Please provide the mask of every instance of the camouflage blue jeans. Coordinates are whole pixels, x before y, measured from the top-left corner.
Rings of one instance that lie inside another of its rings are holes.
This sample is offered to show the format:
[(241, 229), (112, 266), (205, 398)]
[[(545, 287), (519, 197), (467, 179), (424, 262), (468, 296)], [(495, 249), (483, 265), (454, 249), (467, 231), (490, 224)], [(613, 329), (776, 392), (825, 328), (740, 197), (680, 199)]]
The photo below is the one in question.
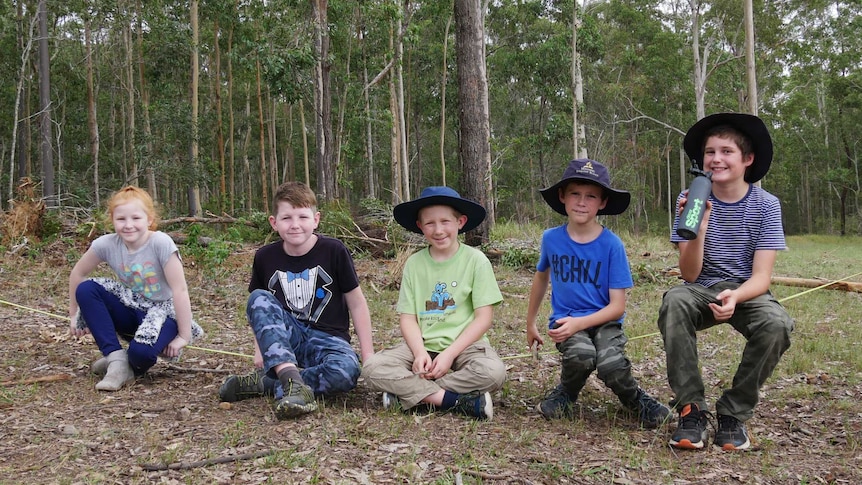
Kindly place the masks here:
[[(290, 314), (270, 292), (263, 290), (254, 290), (249, 297), (247, 307), (247, 317), (263, 356), (264, 369), (269, 377), (276, 378), (273, 368), (282, 363), (292, 363), (299, 367), (302, 378), (312, 389), (316, 395), (331, 394), (349, 391), (355, 387), (361, 370), (358, 357), (350, 343), (339, 337), (308, 327)], [(281, 394), (280, 384), (276, 390), (276, 398)]]
[[(716, 403), (716, 413), (724, 415), (730, 415), (744, 422), (753, 417), (753, 411), (759, 399), (759, 390), (776, 367), (782, 354), (791, 346), (790, 336), (795, 323), (776, 299), (769, 292), (737, 305), (733, 315), (728, 323), (747, 340), (730, 389), (726, 389)], [(738, 283), (722, 282), (708, 288), (698, 284), (690, 284), (673, 287), (665, 293), (659, 313), (658, 326), (664, 340), (669, 385), (675, 394), (674, 405), (678, 408), (693, 402), (706, 411), (705, 392), (698, 359), (696, 332), (718, 325), (708, 304), (724, 289), (739, 287)]]

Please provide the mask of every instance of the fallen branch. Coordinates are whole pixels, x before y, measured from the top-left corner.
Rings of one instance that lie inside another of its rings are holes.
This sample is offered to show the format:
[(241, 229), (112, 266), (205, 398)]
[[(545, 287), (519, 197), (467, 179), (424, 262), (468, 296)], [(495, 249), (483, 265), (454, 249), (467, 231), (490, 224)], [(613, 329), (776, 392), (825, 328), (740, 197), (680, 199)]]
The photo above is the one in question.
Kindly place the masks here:
[(0, 381), (0, 386), (7, 387), (15, 385), (25, 385), (34, 383), (63, 381), (71, 379), (73, 376), (69, 374), (57, 374), (17, 380)]
[[(772, 276), (772, 284), (796, 287), (815, 288), (819, 287), (829, 282), (829, 280), (823, 279), (812, 279)], [(858, 292), (862, 293), (862, 283), (858, 282), (837, 281), (827, 286), (823, 286), (823, 289), (839, 290), (851, 292)]]
[(146, 464), (142, 466), (143, 470), (148, 471), (179, 470), (185, 470), (212, 465), (259, 458), (273, 454), (275, 450), (266, 450), (250, 453), (209, 459), (193, 462), (182, 462), (167, 464)]
[(258, 227), (255, 223), (251, 221), (238, 219), (228, 216), (214, 217), (195, 217), (187, 216), (161, 220), (159, 224), (190, 223), (223, 224), (241, 224), (253, 227)]
[(468, 469), (461, 468), (456, 466), (451, 466), (450, 468), (457, 473), (462, 473), (468, 475), (474, 476), (480, 478), (484, 480), (494, 480), (492, 481), (506, 480), (511, 478), (511, 476), (505, 475), (496, 475), (484, 472)]
[[(791, 277), (773, 276), (771, 280), (772, 284), (795, 287), (813, 288), (817, 288), (846, 291), (851, 292), (862, 292), (862, 282), (849, 282), (841, 280), (836, 281), (830, 284), (828, 279), (818, 278), (801, 278)], [(675, 277), (679, 277), (680, 273), (678, 268), (671, 268), (663, 272), (664, 276)]]
[(199, 373), (228, 373), (233, 372), (229, 369), (214, 369), (210, 368), (190, 367), (183, 367), (173, 364), (168, 364), (167, 368), (173, 370), (182, 372)]

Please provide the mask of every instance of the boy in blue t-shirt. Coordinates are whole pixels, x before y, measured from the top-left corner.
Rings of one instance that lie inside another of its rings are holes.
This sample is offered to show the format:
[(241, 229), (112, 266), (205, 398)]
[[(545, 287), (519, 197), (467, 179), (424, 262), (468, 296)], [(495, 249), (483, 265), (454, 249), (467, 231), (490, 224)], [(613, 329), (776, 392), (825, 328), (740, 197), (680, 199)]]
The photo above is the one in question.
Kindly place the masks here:
[(566, 224), (546, 230), (543, 235), (540, 256), (530, 293), (527, 314), (527, 343), (530, 347), (544, 344), (536, 325), (538, 310), (550, 284), (552, 288), (548, 335), (561, 353), (561, 382), (538, 406), (538, 411), (547, 419), (573, 417), (575, 403), (590, 374), (595, 370), (599, 378), (614, 392), (625, 407), (636, 414), (644, 427), (655, 428), (666, 420), (670, 410), (641, 389), (631, 373), (631, 364), (624, 351), (627, 339), (623, 329), (626, 301), (626, 289), (634, 286), (623, 243), (616, 235), (597, 221), (596, 216), (600, 214), (614, 215), (622, 213), (630, 203), (630, 192), (611, 188), (608, 170), (601, 163), (586, 159), (571, 160), (559, 182), (541, 191), (542, 196), (553, 210), (568, 217)]
[[(759, 389), (772, 373), (782, 355), (789, 347), (794, 322), (768, 290), (778, 250), (786, 249), (781, 217), (781, 207), (777, 198), (754, 184), (766, 174), (771, 163), (773, 150), (771, 138), (763, 121), (756, 116), (739, 113), (720, 113), (705, 117), (693, 125), (684, 137), (684, 147), (688, 155), (702, 169), (711, 173), (712, 189), (696, 239), (686, 240), (676, 234), (679, 212), (674, 222), (671, 240), (679, 248), (679, 268), (685, 284), (674, 287), (665, 293), (659, 313), (658, 326), (664, 338), (669, 384), (675, 394), (672, 404), (679, 413), (679, 423), (669, 442), (671, 446), (683, 449), (702, 449), (707, 438), (707, 409), (704, 386), (699, 367), (696, 332), (727, 322), (748, 340), (731, 387), (723, 392), (715, 405), (718, 423), (713, 444), (725, 450), (747, 449), (751, 445), (744, 423), (751, 418), (759, 397)], [(680, 212), (688, 200), (684, 192), (677, 199)]]

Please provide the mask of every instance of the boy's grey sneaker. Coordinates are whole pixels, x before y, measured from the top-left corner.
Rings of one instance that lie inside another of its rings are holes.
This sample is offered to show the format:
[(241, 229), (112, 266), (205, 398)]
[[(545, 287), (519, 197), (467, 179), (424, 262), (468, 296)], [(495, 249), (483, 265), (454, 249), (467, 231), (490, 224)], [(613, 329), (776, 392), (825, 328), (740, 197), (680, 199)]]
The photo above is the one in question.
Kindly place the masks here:
[(284, 389), (284, 395), (275, 405), (275, 412), (276, 416), (279, 420), (292, 419), (316, 411), (318, 407), (311, 388), (305, 384), (290, 380), (288, 385)]
[(574, 406), (575, 402), (560, 383), (546, 397), (546, 398), (537, 405), (537, 411), (541, 413), (548, 420), (554, 419), (573, 418), (575, 414)]
[(714, 445), (726, 451), (744, 450), (749, 448), (750, 444), (745, 425), (733, 416), (719, 414), (717, 417), (718, 425), (715, 436)]
[(493, 416), (493, 404), (491, 396), (489, 392), (474, 392), (461, 395), (457, 400), (455, 404), (449, 411), (455, 412), (481, 420), (490, 420)]
[(222, 402), (234, 402), (251, 398), (260, 397), (264, 396), (264, 387), (263, 376), (260, 371), (254, 371), (245, 375), (231, 375), (226, 378), (219, 390), (219, 397)]
[(657, 427), (667, 422), (671, 412), (668, 408), (643, 390), (639, 388), (635, 407), (631, 411), (637, 412), (640, 424), (645, 428), (652, 429)]
[(703, 448), (704, 444), (708, 437), (707, 430), (707, 419), (708, 413), (699, 409), (697, 404), (691, 403), (684, 405), (679, 415), (679, 423), (669, 442), (670, 445), (676, 448), (697, 450)]

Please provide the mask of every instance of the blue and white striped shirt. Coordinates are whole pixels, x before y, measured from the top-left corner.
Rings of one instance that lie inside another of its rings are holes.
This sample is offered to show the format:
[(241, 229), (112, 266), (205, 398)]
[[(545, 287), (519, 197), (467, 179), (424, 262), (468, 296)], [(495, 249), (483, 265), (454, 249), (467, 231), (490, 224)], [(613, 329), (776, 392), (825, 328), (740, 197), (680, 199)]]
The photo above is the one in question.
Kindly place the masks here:
[[(781, 207), (778, 198), (759, 187), (749, 184), (749, 191), (742, 199), (734, 203), (725, 203), (711, 196), (712, 209), (704, 243), (704, 257), (702, 270), (695, 282), (708, 287), (723, 281), (744, 282), (752, 276), (754, 252), (758, 250), (786, 250), (786, 245), (782, 222)], [(686, 241), (675, 233), (680, 219), (678, 213), (674, 220), (670, 241), (674, 243)], [(677, 198), (677, 206), (683, 193)]]

